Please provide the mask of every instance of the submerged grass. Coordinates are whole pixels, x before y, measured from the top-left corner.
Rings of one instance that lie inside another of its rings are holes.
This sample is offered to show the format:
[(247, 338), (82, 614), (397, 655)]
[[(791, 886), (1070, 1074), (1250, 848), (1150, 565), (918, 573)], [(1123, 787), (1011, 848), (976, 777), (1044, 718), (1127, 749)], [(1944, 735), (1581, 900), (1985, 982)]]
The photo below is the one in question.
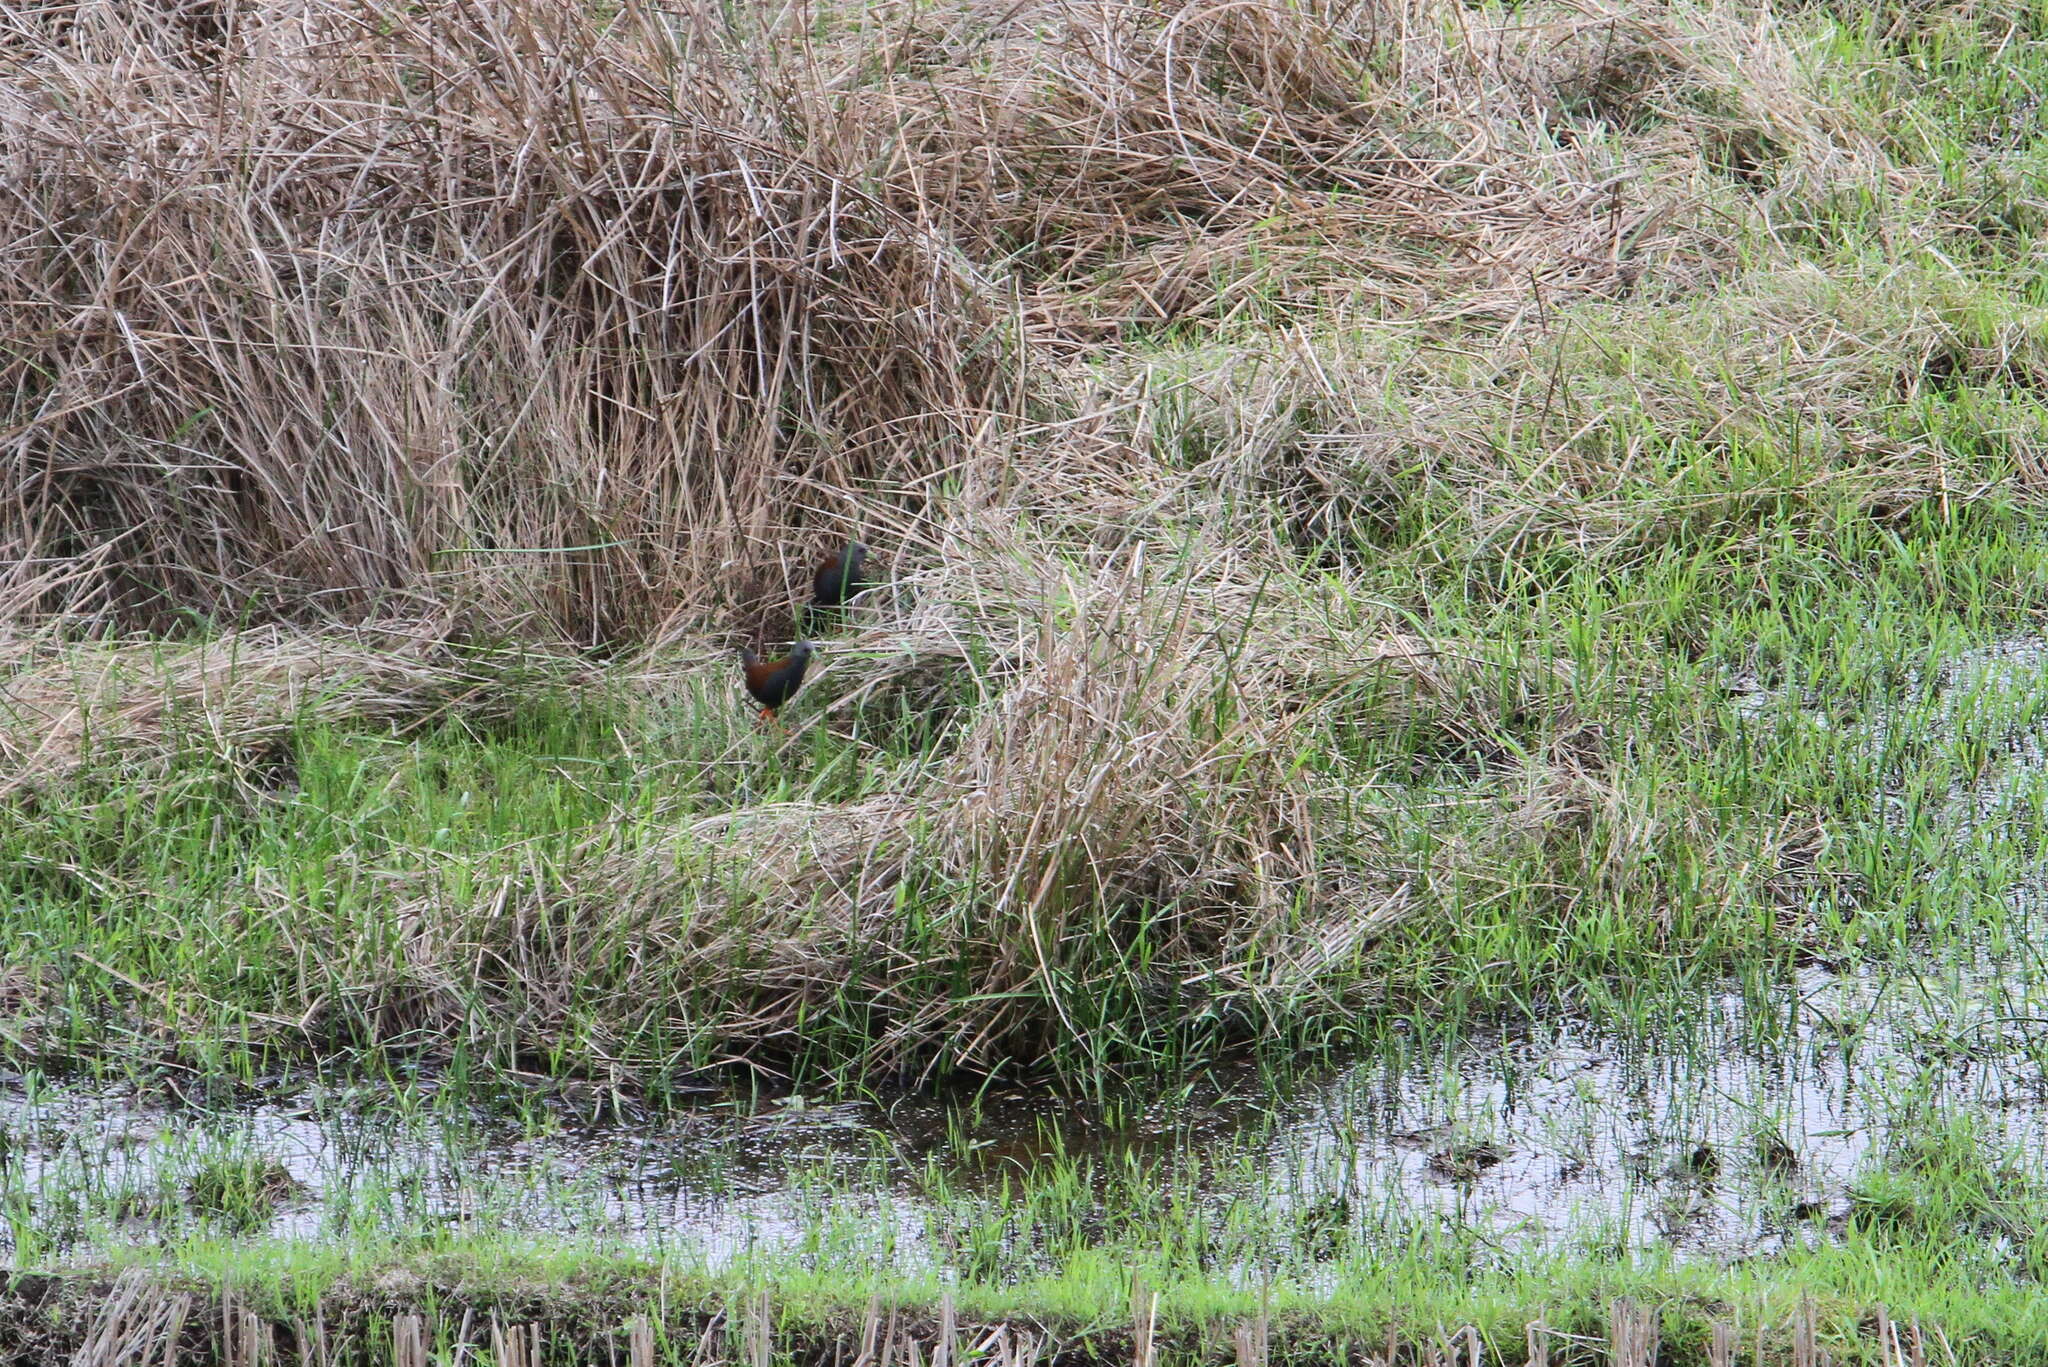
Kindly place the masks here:
[[(1073, 1170), (936, 1201), (928, 1212), (929, 1265), (876, 1238), (876, 1221), (822, 1204), (795, 1244), (711, 1263), (687, 1247), (651, 1253), (578, 1237), (514, 1239), (486, 1230), (487, 1210), (457, 1223), (381, 1225), (359, 1195), (347, 1230), (315, 1241), (243, 1240), (216, 1219), (150, 1246), (127, 1245), (16, 1284), (12, 1321), (44, 1355), (122, 1336), (140, 1353), (161, 1354), (169, 1303), (185, 1303), (195, 1337), (180, 1340), (186, 1353), (219, 1352), (213, 1329), (254, 1334), (287, 1360), (407, 1363), (407, 1325), (438, 1352), (500, 1362), (513, 1327), (545, 1349), (534, 1361), (840, 1360), (863, 1353), (879, 1362), (968, 1355), (986, 1360), (1512, 1362), (1725, 1363), (1732, 1348), (1765, 1361), (2028, 1363), (2044, 1360), (2040, 1298), (2011, 1272), (2033, 1256), (2023, 1245), (2040, 1214), (2038, 1190), (1959, 1121), (1929, 1119), (1918, 1143), (1894, 1148), (1871, 1167), (1863, 1187), (1895, 1194), (1862, 1200), (1842, 1236), (1737, 1265), (1584, 1249), (1506, 1254), (1473, 1228), (1387, 1215), (1340, 1220), (1331, 1244), (1186, 1187), (1184, 1170), (1077, 1180)], [(1930, 1179), (1937, 1168), (1997, 1187), (1965, 1203)], [(979, 1260), (980, 1239), (1012, 1245), (1007, 1258)], [(1074, 1229), (1075, 1213), (1088, 1212), (1096, 1227)], [(199, 1178), (236, 1160), (217, 1155)]]
[[(891, 1192), (876, 1168), (823, 1164), (793, 1175), (807, 1193), (775, 1229), (710, 1237), (657, 1225), (628, 1240), (607, 1230), (606, 1206), (620, 1194), (596, 1172), (464, 1161), (451, 1149), (456, 1203), (437, 1209), (404, 1190), (419, 1169), (384, 1170), (369, 1149), (332, 1154), (334, 1181), (295, 1190), (228, 1121), (101, 1139), (39, 1118), (18, 1133), (0, 1189), (18, 1261), (44, 1270), (16, 1281), (3, 1313), (27, 1361), (51, 1360), (116, 1337), (160, 1361), (170, 1304), (186, 1305), (184, 1351), (206, 1361), (214, 1332), (257, 1332), (276, 1361), (406, 1362), (403, 1323), (448, 1354), (488, 1354), (493, 1331), (539, 1333), (550, 1360), (696, 1361), (695, 1354), (758, 1356), (747, 1335), (796, 1362), (853, 1356), (866, 1335), (900, 1340), (880, 1361), (1001, 1335), (1036, 1342), (1040, 1360), (1125, 1361), (1149, 1334), (1160, 1360), (1346, 1360), (1523, 1362), (1532, 1351), (1571, 1361), (1726, 1362), (1727, 1338), (1768, 1361), (1902, 1362), (1915, 1348), (1931, 1361), (2042, 1361), (2033, 1235), (2043, 1216), (2039, 1153), (2003, 1150), (1975, 1119), (1905, 1096), (1891, 1122), (1895, 1140), (1871, 1152), (1831, 1233), (1821, 1222), (1771, 1256), (1725, 1262), (1652, 1247), (1606, 1247), (1597, 1228), (1548, 1250), (1501, 1241), (1484, 1222), (1355, 1191), (1352, 1202), (1276, 1202), (1252, 1139), (1237, 1170), (1217, 1150), (1057, 1155), (1035, 1165), (960, 1144), (950, 1166), (928, 1166), (913, 1196)], [(1623, 1317), (1662, 1336), (1661, 1352), (1634, 1351), (1614, 1336)], [(660, 1355), (629, 1356), (635, 1322), (659, 1331)], [(54, 1141), (64, 1157), (26, 1180), (22, 1160)], [(561, 1205), (563, 1226), (532, 1222), (534, 1200)], [(161, 1164), (130, 1161), (153, 1148)]]

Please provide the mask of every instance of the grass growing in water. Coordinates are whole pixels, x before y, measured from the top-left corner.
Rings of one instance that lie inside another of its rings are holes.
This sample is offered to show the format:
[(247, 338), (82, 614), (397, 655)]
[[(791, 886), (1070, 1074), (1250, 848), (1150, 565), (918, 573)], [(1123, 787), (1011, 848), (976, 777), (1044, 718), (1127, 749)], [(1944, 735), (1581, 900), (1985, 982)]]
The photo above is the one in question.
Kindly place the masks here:
[[(1838, 1238), (1815, 1240), (1778, 1257), (1735, 1264), (1575, 1245), (1550, 1252), (1504, 1249), (1477, 1228), (1365, 1206), (1310, 1230), (1315, 1207), (1289, 1227), (1251, 1199), (1201, 1185), (1189, 1164), (1100, 1169), (1063, 1159), (1017, 1180), (927, 1190), (922, 1242), (907, 1246), (876, 1237), (902, 1225), (859, 1172), (817, 1173), (814, 1209), (774, 1247), (727, 1248), (715, 1262), (685, 1242), (653, 1251), (580, 1236), (508, 1237), (494, 1222), (519, 1203), (515, 1185), (479, 1170), (466, 1179), (481, 1199), (459, 1220), (420, 1221), (388, 1206), (371, 1183), (327, 1197), (329, 1231), (316, 1241), (250, 1241), (176, 1206), (164, 1208), (161, 1242), (117, 1244), (74, 1280), (79, 1297), (125, 1268), (147, 1275), (141, 1285), (197, 1290), (306, 1343), (305, 1328), (324, 1323), (343, 1359), (383, 1362), (397, 1324), (415, 1319), (446, 1344), (487, 1340), (491, 1326), (536, 1323), (563, 1359), (621, 1347), (636, 1321), (659, 1327), (669, 1346), (656, 1361), (690, 1361), (704, 1335), (726, 1348), (768, 1295), (782, 1349), (808, 1361), (888, 1312), (928, 1350), (946, 1323), (1028, 1329), (1044, 1347), (1094, 1360), (1130, 1355), (1135, 1319), (1157, 1335), (1164, 1361), (1207, 1360), (1241, 1331), (1266, 1330), (1272, 1360), (1323, 1360), (1342, 1345), (1422, 1354), (1473, 1335), (1485, 1361), (1521, 1361), (1532, 1325), (1562, 1353), (1579, 1337), (1605, 1343), (1616, 1304), (1645, 1306), (1674, 1362), (1713, 1362), (1717, 1325), (1773, 1358), (1798, 1356), (1795, 1340), (1807, 1335), (1840, 1361), (1897, 1361), (1885, 1323), (1937, 1354), (1946, 1341), (1962, 1363), (2036, 1361), (2041, 1327), (2035, 1297), (2013, 1275), (2031, 1256), (2020, 1239), (2039, 1163), (1986, 1146), (1963, 1119), (1902, 1116), (1925, 1140), (1875, 1155), (1859, 1184), (1857, 1211)], [(231, 1148), (212, 1151), (199, 1173), (257, 1166)], [(1961, 1202), (1940, 1176), (1967, 1172), (1984, 1199)], [(604, 1187), (556, 1199), (602, 1206)], [(1999, 1237), (1979, 1237), (1987, 1211), (2001, 1220)], [(57, 1321), (81, 1329), (93, 1316), (75, 1312)], [(126, 1195), (101, 1193), (128, 1220)], [(98, 1319), (117, 1322), (118, 1296)]]

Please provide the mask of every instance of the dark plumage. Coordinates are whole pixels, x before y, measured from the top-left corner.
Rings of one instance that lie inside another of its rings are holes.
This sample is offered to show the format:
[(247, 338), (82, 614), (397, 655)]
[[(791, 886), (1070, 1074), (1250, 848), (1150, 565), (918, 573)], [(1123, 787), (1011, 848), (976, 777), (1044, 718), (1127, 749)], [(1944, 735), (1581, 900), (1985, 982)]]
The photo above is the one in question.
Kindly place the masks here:
[(867, 548), (859, 541), (850, 541), (844, 549), (834, 554), (824, 562), (815, 574), (813, 608), (833, 608), (842, 606), (858, 594), (874, 585), (865, 576)]
[(815, 649), (810, 642), (797, 642), (785, 658), (771, 660), (762, 658), (751, 649), (743, 647), (740, 654), (747, 690), (762, 707), (762, 717), (769, 718), (796, 693), (801, 684)]

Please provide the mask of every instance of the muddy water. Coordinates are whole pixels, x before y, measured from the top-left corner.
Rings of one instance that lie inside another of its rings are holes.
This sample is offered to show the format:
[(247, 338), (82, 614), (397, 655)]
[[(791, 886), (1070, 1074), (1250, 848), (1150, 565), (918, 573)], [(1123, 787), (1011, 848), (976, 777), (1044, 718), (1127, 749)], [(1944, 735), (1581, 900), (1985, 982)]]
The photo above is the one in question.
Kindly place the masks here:
[[(1198, 1157), (1213, 1202), (1256, 1202), (1290, 1214), (1337, 1211), (1342, 1222), (1421, 1222), (1475, 1229), (1500, 1248), (1669, 1247), (1686, 1256), (1729, 1260), (1838, 1234), (1854, 1181), (1927, 1117), (1969, 1111), (1987, 1144), (2022, 1152), (2048, 1152), (2048, 966), (2024, 933), (1999, 958), (1964, 938), (1902, 962), (1807, 967), (1774, 982), (1731, 983), (1626, 1030), (1571, 1016), (1395, 1045), (1370, 1062), (1272, 1097), (1248, 1081), (1109, 1125), (1043, 1099), (994, 1095), (967, 1109), (926, 1100), (810, 1106), (797, 1097), (749, 1110), (716, 1105), (651, 1126), (590, 1128), (548, 1109), (521, 1125), (429, 1104), (404, 1112), (349, 1096), (306, 1095), (225, 1115), (0, 1076), (0, 1251), (31, 1237), (47, 1248), (87, 1239), (157, 1239), (206, 1217), (209, 1175), (225, 1164), (256, 1172), (263, 1194), (236, 1229), (317, 1239), (362, 1230), (484, 1229), (613, 1241), (726, 1262), (754, 1251), (863, 1250), (863, 1256), (913, 1265), (934, 1260), (934, 1190), (971, 1202), (1066, 1158), (1171, 1173)], [(1943, 832), (1959, 859), (1998, 834), (2000, 820), (2048, 771), (2031, 724), (2048, 659), (2038, 642), (2006, 643), (1944, 665), (1916, 726), (2009, 717), (1995, 761), (1955, 792)], [(1880, 718), (1863, 740), (1886, 745), (1898, 723)], [(2031, 889), (2012, 908), (2022, 923), (2037, 915)], [(1761, 693), (1743, 709), (1761, 717), (1773, 702)]]

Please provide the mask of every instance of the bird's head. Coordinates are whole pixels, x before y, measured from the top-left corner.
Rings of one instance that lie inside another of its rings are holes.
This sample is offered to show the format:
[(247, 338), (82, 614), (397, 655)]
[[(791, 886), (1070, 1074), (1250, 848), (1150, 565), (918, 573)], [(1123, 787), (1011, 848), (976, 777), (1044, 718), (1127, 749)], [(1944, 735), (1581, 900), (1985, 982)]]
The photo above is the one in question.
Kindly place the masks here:
[(808, 641), (799, 641), (793, 644), (788, 657), (788, 661), (793, 664), (802, 664), (810, 660), (816, 651), (813, 643)]

